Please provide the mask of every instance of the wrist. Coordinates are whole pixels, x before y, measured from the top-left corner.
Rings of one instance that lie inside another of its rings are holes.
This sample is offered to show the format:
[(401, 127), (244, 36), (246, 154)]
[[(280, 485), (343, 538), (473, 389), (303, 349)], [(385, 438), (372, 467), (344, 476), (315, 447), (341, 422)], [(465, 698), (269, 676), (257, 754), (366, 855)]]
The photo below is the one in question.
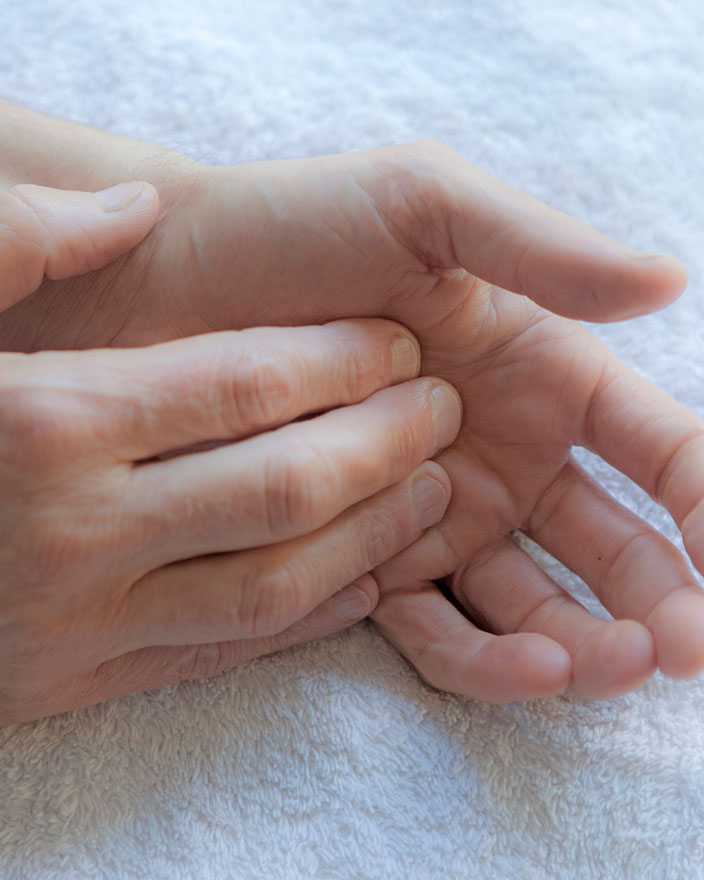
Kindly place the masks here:
[(158, 190), (163, 204), (168, 204), (172, 196), (181, 191), (198, 172), (200, 166), (184, 155), (164, 147), (101, 131), (92, 127), (55, 118), (0, 100), (0, 189), (18, 184), (29, 183), (63, 189), (97, 191), (127, 180), (143, 180), (152, 183)]

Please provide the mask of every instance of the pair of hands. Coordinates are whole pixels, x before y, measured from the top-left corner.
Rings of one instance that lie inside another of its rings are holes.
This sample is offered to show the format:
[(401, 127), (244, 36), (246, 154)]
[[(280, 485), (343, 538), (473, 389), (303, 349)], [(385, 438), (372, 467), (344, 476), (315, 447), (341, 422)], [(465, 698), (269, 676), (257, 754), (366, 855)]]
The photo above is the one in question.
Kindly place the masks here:
[[(95, 189), (119, 170), (156, 182), (163, 208), (153, 233), (130, 255), (81, 280), (49, 283), (0, 317), (0, 348), (24, 351), (49, 348), (141, 345), (213, 331), (259, 325), (319, 323), (359, 315), (383, 316), (409, 327), (421, 342), (424, 373), (444, 379), (460, 392), (464, 412), (456, 441), (435, 459), (452, 484), (452, 498), (442, 521), (358, 583), (381, 596), (371, 616), (432, 685), (493, 701), (524, 699), (571, 689), (586, 697), (609, 697), (638, 686), (658, 665), (676, 678), (698, 674), (704, 664), (704, 599), (686, 561), (667, 541), (603, 493), (570, 457), (573, 444), (591, 448), (665, 504), (677, 521), (693, 563), (703, 571), (704, 485), (702, 422), (619, 363), (596, 339), (566, 316), (599, 320), (626, 318), (663, 306), (680, 292), (686, 279), (680, 266), (665, 258), (642, 257), (470, 168), (450, 151), (436, 145), (415, 145), (364, 154), (226, 169), (198, 167), (139, 145), (71, 127), (70, 134), (83, 145), (82, 171), (54, 167), (41, 183)], [(605, 622), (591, 616), (538, 568), (511, 536), (518, 528), (584, 578), (616, 620)], [(207, 628), (230, 614), (231, 579), (216, 590), (215, 614), (197, 634), (211, 648), (197, 649), (199, 675), (235, 665), (251, 641), (232, 643), (241, 633)], [(206, 585), (187, 571), (200, 561), (180, 564), (179, 609), (188, 616)], [(117, 678), (112, 689), (90, 693), (85, 702), (159, 683), (153, 678)], [(166, 638), (156, 650), (157, 670), (164, 651), (182, 651)], [(101, 147), (113, 170), (90, 163)], [(60, 640), (63, 631), (45, 622), (43, 632)], [(87, 609), (95, 603), (95, 584), (85, 595)], [(435, 584), (443, 578), (453, 604)], [(163, 681), (186, 676), (184, 666)], [(456, 606), (483, 624), (477, 628)], [(57, 139), (69, 135), (55, 122)]]

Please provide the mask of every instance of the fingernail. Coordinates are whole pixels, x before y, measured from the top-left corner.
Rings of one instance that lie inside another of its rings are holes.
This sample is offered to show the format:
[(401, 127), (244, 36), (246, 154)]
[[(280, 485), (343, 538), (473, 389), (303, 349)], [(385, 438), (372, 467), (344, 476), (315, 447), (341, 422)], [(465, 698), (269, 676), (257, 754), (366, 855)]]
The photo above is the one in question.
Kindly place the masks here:
[(428, 475), (420, 476), (413, 484), (411, 491), (419, 528), (424, 530), (438, 523), (444, 515), (448, 501), (448, 495), (443, 485)]
[(135, 202), (140, 196), (144, 189), (144, 183), (139, 181), (132, 181), (118, 184), (103, 190), (95, 192), (94, 196), (103, 208), (105, 212), (116, 212), (125, 209)]
[(349, 621), (353, 621), (360, 620), (367, 616), (370, 610), (370, 602), (368, 596), (363, 591), (358, 588), (353, 586), (349, 586), (335, 594), (336, 605), (340, 618)]
[(431, 392), (431, 406), (435, 427), (436, 441), (438, 448), (445, 448), (455, 439), (461, 422), (461, 405), (457, 394), (446, 386), (440, 385)]
[(408, 335), (404, 334), (395, 337), (391, 342), (392, 360), (392, 381), (398, 381), (417, 377), (420, 367), (420, 349), (416, 340)]

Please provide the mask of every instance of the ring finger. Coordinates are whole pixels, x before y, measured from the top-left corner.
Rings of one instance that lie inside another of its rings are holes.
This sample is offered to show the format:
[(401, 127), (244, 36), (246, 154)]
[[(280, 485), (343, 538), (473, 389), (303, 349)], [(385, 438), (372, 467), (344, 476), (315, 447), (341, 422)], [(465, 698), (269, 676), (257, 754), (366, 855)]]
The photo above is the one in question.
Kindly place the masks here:
[(402, 550), (442, 518), (450, 497), (450, 482), (444, 470), (434, 462), (426, 462), (404, 481), (352, 507), (318, 531), (275, 545), (236, 553), (222, 554), (175, 563), (148, 573), (132, 587), (123, 604), (123, 630), (135, 644), (120, 643), (120, 653), (147, 646), (207, 642), (272, 635), (295, 623), (335, 592)]

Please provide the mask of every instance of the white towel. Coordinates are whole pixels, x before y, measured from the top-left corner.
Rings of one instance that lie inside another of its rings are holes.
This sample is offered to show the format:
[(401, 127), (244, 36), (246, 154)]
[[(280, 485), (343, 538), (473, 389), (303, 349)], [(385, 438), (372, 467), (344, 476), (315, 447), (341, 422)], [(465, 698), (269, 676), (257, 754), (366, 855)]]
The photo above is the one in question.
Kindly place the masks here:
[[(607, 703), (588, 703), (564, 697), (496, 708), (431, 690), (367, 622), (335, 637), (258, 661), (209, 681), (189, 683), (0, 732), (0, 878), (49, 878), (510, 878), (631, 878), (661, 880), (704, 877), (704, 685), (654, 679), (641, 692)], [(0, 94), (30, 106), (180, 149), (207, 163), (315, 155), (423, 138), (442, 139), (479, 167), (640, 249), (671, 252), (689, 267), (691, 284), (680, 301), (661, 314), (595, 331), (629, 363), (704, 417), (704, 81), (703, 66), (704, 6), (700, 0), (221, 0), (156, 0), (135, 4), (114, 0), (3, 0), (0, 30)], [(588, 464), (614, 494), (676, 541), (672, 520), (625, 480), (589, 456)], [(576, 580), (547, 560), (550, 571), (585, 597)]]

